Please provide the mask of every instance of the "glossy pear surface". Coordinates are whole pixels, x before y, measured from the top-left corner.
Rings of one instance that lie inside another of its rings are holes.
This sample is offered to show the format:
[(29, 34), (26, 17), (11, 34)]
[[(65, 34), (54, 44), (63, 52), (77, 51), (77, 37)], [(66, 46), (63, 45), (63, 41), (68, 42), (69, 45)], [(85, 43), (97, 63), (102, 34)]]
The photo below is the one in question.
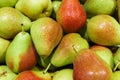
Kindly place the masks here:
[(97, 55), (91, 50), (89, 49), (85, 49), (83, 50), (79, 53), (78, 54), (74, 60), (73, 65), (73, 79), (76, 80), (110, 80), (112, 75), (112, 71), (110, 67)]
[(86, 21), (86, 13), (84, 9), (79, 1), (80, 0), (62, 0), (61, 4), (57, 12), (56, 17), (57, 22), (61, 24), (63, 28), (63, 30), (67, 33), (76, 32), (81, 28), (83, 27)]

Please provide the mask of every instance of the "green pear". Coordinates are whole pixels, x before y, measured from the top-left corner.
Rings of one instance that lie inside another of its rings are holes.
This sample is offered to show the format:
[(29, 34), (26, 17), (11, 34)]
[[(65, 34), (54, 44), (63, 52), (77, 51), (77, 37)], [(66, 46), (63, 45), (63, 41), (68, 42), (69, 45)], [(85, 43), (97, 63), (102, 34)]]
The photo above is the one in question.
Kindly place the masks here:
[(114, 55), (114, 62), (116, 66), (116, 68), (120, 69), (120, 48), (118, 48)]
[(14, 80), (17, 76), (17, 74), (16, 74), (10, 70), (8, 66), (6, 65), (0, 65), (0, 80)]
[(105, 14), (112, 15), (114, 12), (116, 8), (116, 0), (108, 0), (110, 1), (102, 0), (86, 0), (83, 6), (84, 6), (85, 11), (86, 10), (88, 18), (89, 17), (90, 17), (100, 14)]
[(96, 54), (95, 53), (95, 52), (90, 49), (83, 49), (82, 51), (78, 53), (78, 54), (75, 58), (73, 64), (73, 80), (110, 80), (112, 75), (112, 70), (107, 63)]
[(53, 79), (51, 80), (64, 80), (62, 79), (67, 80), (73, 80), (73, 69), (65, 68), (66, 69), (62, 69), (58, 71), (53, 75)]
[(79, 1), (80, 0), (62, 0), (62, 1), (58, 10), (56, 14), (56, 18), (57, 22), (61, 24), (64, 31), (64, 32), (69, 33), (73, 33), (78, 31), (85, 25), (86, 21), (86, 16), (87, 18), (86, 13), (82, 5)]
[(118, 16), (118, 20), (120, 24), (120, 0), (117, 0), (117, 6)]
[(51, 17), (55, 19), (56, 19), (56, 14), (59, 8), (62, 1), (52, 1), (53, 9), (52, 14), (51, 12)]
[(113, 72), (111, 80), (119, 80), (120, 78), (120, 71), (117, 71)]
[(14, 7), (16, 4), (18, 0), (0, 0), (0, 7)]
[(23, 32), (19, 32), (12, 41), (9, 46), (6, 53), (6, 62), (7, 66), (14, 72), (17, 73), (22, 72), (22, 71), (31, 69), (36, 65), (37, 61), (37, 54), (33, 45), (31, 37), (29, 33), (22, 31)]
[(50, 16), (52, 12), (52, 4), (51, 0), (19, 0), (16, 4), (15, 8), (22, 12), (23, 13), (27, 16), (32, 20), (35, 20), (42, 17)]
[(97, 15), (89, 19), (89, 21), (87, 23), (87, 33), (90, 40), (95, 43), (100, 45), (109, 46), (115, 46), (120, 44), (120, 35), (119, 37), (120, 33), (120, 25), (115, 18), (109, 15), (100, 14), (102, 15)]
[(4, 64), (5, 62), (5, 58), (7, 49), (10, 43), (10, 41), (3, 38), (0, 38), (0, 64)]
[(24, 26), (24, 30), (27, 31), (29, 30), (31, 25), (31, 21), (28, 17), (24, 16), (24, 15), (14, 8), (10, 7), (2, 7), (4, 8), (0, 8), (0, 37), (2, 37), (6, 39), (13, 39), (16, 34), (22, 30), (22, 28), (20, 27)]
[(49, 17), (44, 17), (42, 18), (41, 18), (33, 22), (32, 27), (31, 25), (30, 33), (32, 37), (33, 42), (37, 51), (39, 55), (39, 56), (48, 57), (52, 52), (56, 46), (57, 46), (61, 39), (63, 35), (63, 32), (61, 27), (60, 24), (59, 24), (53, 19)]
[(93, 51), (102, 59), (108, 64), (111, 69), (113, 69), (114, 65), (113, 55), (112, 51), (108, 48), (104, 46), (96, 45), (94, 45), (89, 48)]
[(69, 64), (72, 64), (74, 59), (78, 52), (82, 50), (82, 49), (89, 48), (89, 45), (86, 39), (82, 38), (80, 34), (76, 33), (71, 33), (64, 35), (64, 36), (58, 46), (54, 52), (52, 57), (51, 60), (51, 64), (57, 67), (61, 67)]

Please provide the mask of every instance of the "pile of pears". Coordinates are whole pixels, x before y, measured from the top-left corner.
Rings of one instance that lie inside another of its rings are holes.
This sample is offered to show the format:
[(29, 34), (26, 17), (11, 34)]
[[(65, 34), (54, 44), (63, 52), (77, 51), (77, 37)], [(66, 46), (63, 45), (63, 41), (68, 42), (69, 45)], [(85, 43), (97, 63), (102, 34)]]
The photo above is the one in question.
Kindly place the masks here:
[(119, 80), (120, 78), (120, 0), (1, 0), (0, 3), (0, 80)]

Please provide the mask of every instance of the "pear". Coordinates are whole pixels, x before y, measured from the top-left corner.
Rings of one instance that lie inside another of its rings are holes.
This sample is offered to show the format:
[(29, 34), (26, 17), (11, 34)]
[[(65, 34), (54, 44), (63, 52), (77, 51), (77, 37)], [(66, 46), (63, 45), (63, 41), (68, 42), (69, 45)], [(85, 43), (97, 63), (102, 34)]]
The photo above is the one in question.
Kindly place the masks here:
[(3, 7), (14, 7), (16, 4), (18, 0), (0, 0), (0, 8)]
[(35, 20), (42, 17), (47, 17), (51, 15), (52, 11), (52, 4), (51, 0), (19, 0), (16, 4), (15, 8), (22, 12), (23, 13), (31, 19), (31, 20)]
[(27, 31), (29, 30), (31, 25), (31, 21), (28, 17), (24, 16), (24, 15), (14, 8), (10, 7), (2, 7), (4, 8), (0, 8), (0, 37), (2, 37), (6, 39), (13, 39), (15, 35), (21, 31), (23, 29), (20, 27), (24, 26), (24, 30)]
[(5, 58), (7, 49), (10, 43), (10, 41), (0, 37), (0, 64), (5, 64)]
[[(92, 17), (99, 14), (106, 14), (111, 15), (115, 12), (116, 6), (116, 0), (108, 0), (110, 1), (102, 0), (86, 0), (83, 6), (84, 6), (85, 11), (86, 9), (87, 15), (88, 17)], [(105, 8), (102, 8), (103, 7)]]
[(65, 68), (66, 69), (62, 69), (54, 73), (56, 74), (53, 75), (53, 79), (51, 80), (63, 80), (61, 79), (68, 80), (73, 80), (73, 69)]
[(17, 74), (16, 74), (10, 70), (8, 66), (6, 65), (0, 65), (0, 80), (14, 80), (17, 76)]
[(76, 33), (69, 33), (65, 35), (64, 36), (58, 46), (54, 52), (52, 57), (51, 60), (51, 64), (57, 67), (61, 67), (69, 64), (72, 64), (74, 59), (77, 54), (77, 52), (81, 51), (82, 49), (89, 48), (89, 45), (86, 39), (82, 38), (80, 34)]
[(23, 32), (19, 32), (12, 41), (9, 46), (6, 53), (6, 62), (7, 66), (14, 72), (17, 73), (22, 72), (22, 71), (31, 69), (36, 65), (37, 61), (37, 54), (33, 45), (31, 37), (29, 33), (22, 31)]
[(62, 0), (61, 4), (56, 14), (56, 18), (57, 22), (61, 24), (64, 31), (65, 32), (67, 33), (76, 32), (81, 28), (83, 27), (86, 22), (86, 13), (83, 7), (82, 8), (82, 4), (78, 1), (80, 0)]
[(98, 55), (94, 53), (95, 52), (89, 49), (83, 49), (82, 51), (78, 53), (78, 54), (75, 58), (73, 64), (73, 79), (76, 80), (110, 80), (112, 75), (112, 71), (110, 67), (109, 68), (108, 64), (104, 63), (106, 62), (102, 60)]
[(31, 25), (30, 33), (32, 37), (33, 42), (37, 51), (39, 55), (39, 56), (48, 57), (52, 52), (56, 46), (57, 46), (61, 39), (63, 35), (63, 32), (61, 27), (60, 24), (59, 24), (53, 19), (49, 17), (44, 17), (42, 18), (41, 18), (33, 22), (32, 27)]
[(90, 19), (89, 20), (87, 23), (87, 33), (90, 40), (95, 43), (100, 45), (109, 46), (115, 46), (120, 44), (120, 35), (119, 37), (120, 33), (120, 25), (115, 18), (109, 15), (108, 15), (100, 14), (102, 15), (97, 15), (93, 17)]
[(120, 24), (120, 0), (117, 0), (117, 6), (118, 16), (118, 20)]
[(111, 69), (113, 69), (114, 65), (113, 55), (112, 51), (108, 48), (104, 46), (96, 45), (94, 45), (89, 48), (93, 51), (102, 59), (108, 64)]
[(51, 17), (54, 19), (56, 19), (56, 14), (60, 6), (62, 1), (52, 1), (53, 10), (51, 14)]
[(52, 78), (50, 74), (51, 73), (46, 72), (45, 74), (43, 71), (37, 70), (26, 70), (28, 71), (24, 71), (20, 73), (19, 73), (15, 80), (52, 80)]

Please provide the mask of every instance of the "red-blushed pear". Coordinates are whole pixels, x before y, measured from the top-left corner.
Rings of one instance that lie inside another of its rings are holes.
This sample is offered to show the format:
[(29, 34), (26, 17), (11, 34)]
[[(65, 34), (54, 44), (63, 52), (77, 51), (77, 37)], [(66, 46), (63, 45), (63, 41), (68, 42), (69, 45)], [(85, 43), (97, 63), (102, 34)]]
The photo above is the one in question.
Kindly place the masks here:
[(42, 71), (34, 70), (26, 70), (28, 71), (24, 71), (18, 74), (17, 78), (14, 80), (52, 80), (52, 79), (49, 73), (43, 73)]
[[(50, 68), (51, 64), (48, 64), (47, 68), (46, 69), (42, 69), (35, 67), (34, 68), (34, 69), (24, 71), (18, 74), (18, 75), (15, 80), (52, 80), (52, 76), (47, 70)], [(36, 69), (35, 70), (35, 68), (36, 68)]]
[(82, 4), (78, 1), (80, 0), (62, 0), (62, 2), (56, 14), (56, 18), (57, 22), (61, 24), (63, 28), (63, 30), (67, 33), (73, 32), (77, 32), (79, 29), (83, 27), (86, 22), (86, 13), (83, 7), (82, 8)]
[[(86, 39), (82, 38), (80, 34), (76, 33), (69, 33), (65, 35), (64, 35), (61, 41), (56, 49), (53, 54), (51, 58), (51, 64), (52, 64), (57, 67), (66, 66), (64, 65), (72, 64), (74, 59), (77, 54), (76, 52), (78, 52), (82, 50), (82, 49), (89, 48), (89, 45)], [(76, 50), (77, 51), (74, 50), (75, 48)]]
[(93, 51), (101, 58), (111, 67), (112, 70), (114, 66), (114, 64), (113, 54), (112, 51), (110, 49), (104, 46), (98, 45), (93, 45), (93, 47), (92, 45), (90, 49)]
[(39, 55), (39, 56), (48, 57), (52, 52), (56, 46), (57, 46), (61, 39), (63, 35), (63, 31), (59, 23), (58, 23), (53, 19), (49, 17), (44, 17), (39, 19), (35, 21), (34, 21), (30, 29), (30, 33), (34, 44), (37, 52)]
[(104, 63), (106, 62), (102, 60), (98, 55), (94, 53), (95, 52), (89, 49), (83, 49), (82, 51), (78, 53), (78, 54), (74, 60), (73, 65), (73, 79), (76, 80), (110, 80), (112, 75), (112, 71), (110, 67), (109, 68), (108, 64)]
[(117, 20), (113, 17), (109, 15), (101, 14), (94, 16), (87, 21), (87, 34), (90, 40), (95, 43), (100, 45), (107, 46), (112, 46), (119, 45), (120, 43), (120, 35), (119, 37), (120, 33), (120, 25)]
[(37, 54), (33, 45), (31, 37), (29, 33), (23, 31), (19, 33), (18, 33), (12, 41), (9, 46), (6, 52), (6, 63), (9, 68), (14, 72), (17, 73), (22, 72), (22, 71), (31, 69), (36, 65), (37, 61)]

